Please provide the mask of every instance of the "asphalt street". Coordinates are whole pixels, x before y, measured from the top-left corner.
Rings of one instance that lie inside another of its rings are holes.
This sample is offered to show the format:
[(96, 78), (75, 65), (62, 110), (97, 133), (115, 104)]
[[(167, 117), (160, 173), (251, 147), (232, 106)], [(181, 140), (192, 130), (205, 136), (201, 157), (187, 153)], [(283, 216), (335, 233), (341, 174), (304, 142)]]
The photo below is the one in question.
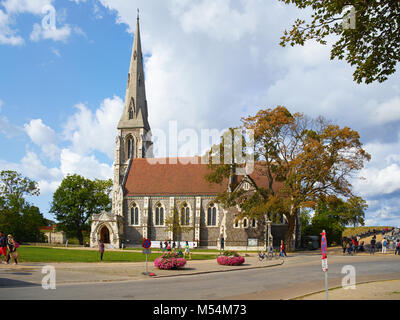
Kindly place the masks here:
[[(321, 260), (319, 256), (313, 255), (302, 255), (288, 258), (283, 265), (269, 268), (244, 270), (232, 272), (214, 273), (165, 278), (152, 278), (145, 280), (127, 281), (104, 283), (90, 283), (57, 285), (55, 290), (44, 290), (41, 285), (20, 283), (16, 286), (11, 285), (0, 288), (0, 299), (57, 300), (126, 300), (201, 300), (224, 299), (290, 299), (310, 293), (324, 290), (324, 275), (321, 268)], [(388, 256), (362, 256), (346, 257), (336, 256), (328, 258), (329, 264), (328, 276), (330, 288), (339, 287), (345, 274), (341, 273), (344, 266), (351, 265), (356, 269), (356, 283), (379, 280), (400, 279), (400, 257)]]

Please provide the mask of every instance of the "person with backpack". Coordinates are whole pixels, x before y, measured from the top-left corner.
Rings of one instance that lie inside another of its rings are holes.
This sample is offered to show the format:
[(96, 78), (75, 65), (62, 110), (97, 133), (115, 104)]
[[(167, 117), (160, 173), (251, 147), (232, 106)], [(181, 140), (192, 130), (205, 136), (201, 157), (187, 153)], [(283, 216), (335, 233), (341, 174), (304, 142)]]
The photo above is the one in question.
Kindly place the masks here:
[(7, 261), (7, 241), (6, 237), (5, 237), (3, 232), (0, 232), (0, 256), (3, 255), (5, 260), (1, 262), (4, 264), (7, 264), (6, 259)]
[(386, 254), (387, 246), (387, 241), (385, 237), (382, 242), (382, 253), (385, 254)]
[(17, 265), (18, 263), (17, 259), (18, 257), (18, 253), (16, 250), (19, 246), (19, 244), (13, 239), (12, 235), (9, 234), (7, 237), (7, 244), (9, 252), (7, 256), (7, 265), (12, 257), (14, 261), (14, 264)]

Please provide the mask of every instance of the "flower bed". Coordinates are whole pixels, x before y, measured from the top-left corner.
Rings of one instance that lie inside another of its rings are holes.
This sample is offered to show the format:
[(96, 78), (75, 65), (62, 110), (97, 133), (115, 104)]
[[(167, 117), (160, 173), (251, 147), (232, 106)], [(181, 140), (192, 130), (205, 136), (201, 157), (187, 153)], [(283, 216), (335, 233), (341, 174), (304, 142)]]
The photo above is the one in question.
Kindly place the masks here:
[(224, 251), (224, 253), (220, 256), (217, 257), (217, 260), (218, 264), (222, 265), (226, 265), (235, 266), (243, 264), (245, 261), (244, 257), (240, 256), (236, 251)]
[(154, 262), (154, 266), (159, 269), (169, 270), (174, 269), (178, 269), (183, 267), (186, 265), (186, 261), (184, 258), (180, 258), (178, 254), (176, 253), (165, 253), (160, 257), (155, 259)]

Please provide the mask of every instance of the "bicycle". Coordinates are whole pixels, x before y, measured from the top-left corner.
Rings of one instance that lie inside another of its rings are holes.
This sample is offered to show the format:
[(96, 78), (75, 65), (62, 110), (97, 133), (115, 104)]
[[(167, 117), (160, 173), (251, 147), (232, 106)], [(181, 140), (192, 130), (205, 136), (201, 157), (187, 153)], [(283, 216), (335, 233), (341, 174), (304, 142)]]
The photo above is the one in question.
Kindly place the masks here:
[(270, 260), (275, 259), (279, 259), (280, 257), (279, 253), (276, 251), (271, 247), (267, 254), (265, 254), (262, 250), (258, 255), (259, 261)]

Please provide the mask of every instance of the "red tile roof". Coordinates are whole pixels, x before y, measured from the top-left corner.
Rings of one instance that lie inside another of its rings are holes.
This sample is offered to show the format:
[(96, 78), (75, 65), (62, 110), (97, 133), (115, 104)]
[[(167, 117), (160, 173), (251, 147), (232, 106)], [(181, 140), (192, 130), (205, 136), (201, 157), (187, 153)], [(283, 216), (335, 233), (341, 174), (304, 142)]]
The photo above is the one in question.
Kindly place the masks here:
[[(227, 186), (227, 181), (220, 184), (211, 184), (204, 179), (205, 175), (210, 172), (206, 164), (201, 164), (199, 157), (191, 158), (171, 158), (163, 159), (167, 163), (154, 163), (157, 161), (161, 161), (161, 159), (133, 159), (125, 186), (125, 195), (129, 196), (164, 195), (209, 195), (214, 196), (226, 190)], [(268, 178), (257, 169), (250, 176), (257, 185), (257, 186), (267, 188), (268, 186)], [(196, 160), (198, 164), (194, 164)]]

